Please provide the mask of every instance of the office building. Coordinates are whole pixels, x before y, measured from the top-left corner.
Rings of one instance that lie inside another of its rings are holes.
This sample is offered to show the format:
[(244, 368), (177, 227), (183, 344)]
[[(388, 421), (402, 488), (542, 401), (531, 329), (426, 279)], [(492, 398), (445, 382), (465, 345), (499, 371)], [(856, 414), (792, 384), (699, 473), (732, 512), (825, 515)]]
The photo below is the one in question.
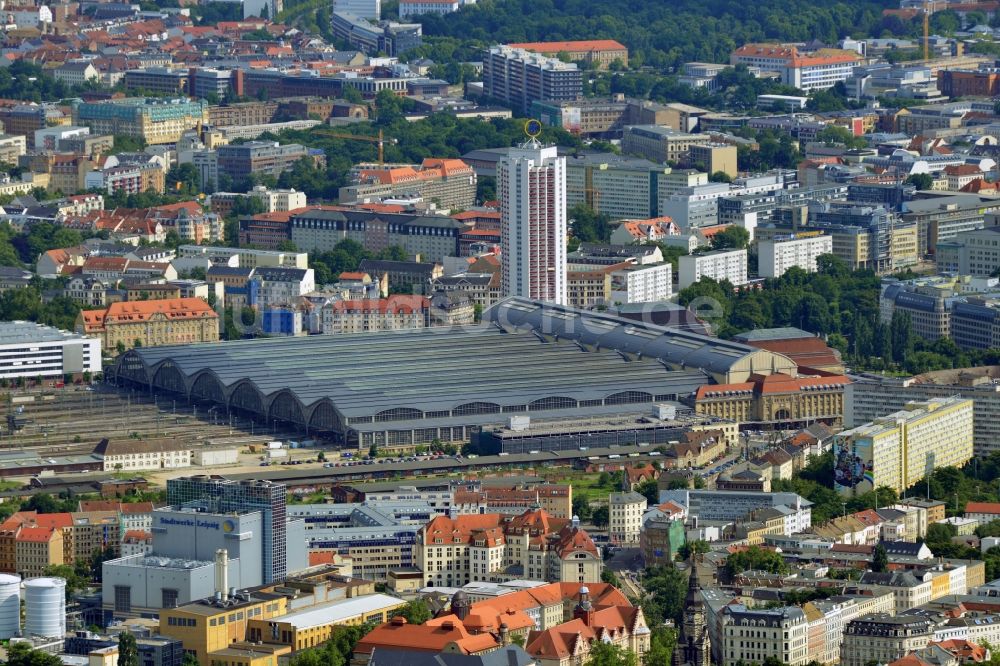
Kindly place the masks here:
[(762, 241), (758, 242), (759, 268), (760, 277), (778, 278), (792, 267), (797, 267), (808, 272), (817, 272), (817, 258), (822, 255), (832, 254), (833, 248), (833, 240), (831, 236), (803, 234), (801, 236), (777, 237), (771, 240)]
[(977, 456), (986, 456), (1000, 446), (1000, 367), (994, 366), (932, 372), (908, 378), (878, 378), (867, 375), (856, 377), (845, 391), (844, 425), (850, 428), (873, 420), (889, 413), (903, 409), (908, 402), (956, 396), (972, 400), (974, 415), (974, 451)]
[(641, 156), (656, 163), (662, 163), (667, 162), (676, 163), (689, 156), (689, 151), (692, 146), (711, 143), (711, 137), (703, 134), (694, 134), (656, 125), (637, 125), (625, 127), (622, 142), (622, 149), (624, 153)]
[(194, 101), (183, 98), (124, 98), (92, 102), (76, 101), (73, 106), (73, 125), (90, 127), (92, 134), (122, 135), (144, 140), (147, 144), (172, 144), (177, 142), (185, 132), (207, 122), (207, 104), (203, 101)]
[[(896, 271), (918, 263), (918, 226), (916, 222), (901, 220), (898, 214), (879, 207), (844, 202), (826, 201), (780, 208), (775, 211), (775, 223), (755, 228), (755, 237), (759, 242), (798, 232), (817, 232), (832, 238), (832, 253), (854, 269), (869, 269), (881, 274)], [(724, 199), (719, 206), (726, 204)]]
[(557, 59), (508, 46), (501, 45), (491, 47), (483, 55), (483, 94), (509, 106), (521, 113), (527, 113), (534, 101), (574, 100), (582, 95), (582, 71), (574, 64), (565, 63)]
[(364, 165), (352, 172), (353, 184), (340, 188), (338, 201), (342, 204), (353, 204), (380, 201), (384, 199), (416, 196), (428, 202), (435, 202), (438, 208), (467, 210), (476, 204), (477, 177), (473, 169), (459, 159), (426, 158), (421, 165)]
[(352, 239), (373, 252), (399, 245), (410, 256), (420, 255), (423, 261), (438, 262), (447, 256), (460, 256), (459, 238), (462, 231), (468, 228), (467, 224), (451, 217), (439, 215), (425, 215), (417, 213), (388, 213), (345, 208), (333, 210), (309, 210), (292, 216), (289, 225), (291, 240), (299, 250), (311, 252), (331, 252), (341, 240)]
[(986, 214), (990, 212), (1000, 210), (1000, 201), (974, 194), (943, 194), (903, 202), (901, 217), (903, 221), (914, 222), (918, 225), (918, 248), (919, 256), (936, 255), (938, 243), (953, 242), (960, 233), (982, 229), (985, 225)]
[(683, 289), (705, 277), (718, 281), (728, 281), (734, 286), (740, 286), (747, 283), (748, 279), (747, 251), (743, 249), (736, 250), (720, 250), (691, 255), (687, 255), (679, 257), (678, 288)]
[(885, 485), (900, 493), (912, 486), (936, 469), (949, 466), (960, 467), (973, 457), (973, 404), (971, 400), (959, 398), (935, 398), (922, 402), (908, 403), (903, 410), (880, 417), (869, 423), (854, 427), (836, 435), (834, 443), (835, 469), (835, 488), (843, 494), (863, 493)]
[(312, 557), (331, 552), (350, 558), (353, 575), (369, 580), (383, 582), (389, 580), (391, 571), (411, 569), (415, 564), (415, 545), (418, 532), (432, 519), (444, 511), (431, 507), (424, 499), (368, 499), (361, 503), (347, 503), (300, 505), (288, 505), (288, 518), (304, 520), (305, 524), (305, 542)]
[(125, 72), (123, 80), (124, 87), (130, 92), (140, 94), (149, 94), (182, 95), (187, 92), (189, 79), (187, 71), (182, 69), (170, 69), (162, 67), (153, 67), (130, 70)]
[(78, 377), (86, 373), (98, 373), (102, 370), (100, 340), (95, 337), (86, 337), (32, 322), (20, 321), (0, 322), (0, 379), (7, 381), (37, 377), (61, 379), (68, 375)]
[[(957, 233), (951, 241), (938, 243), (935, 258), (939, 272), (946, 272), (962, 275), (989, 277), (1000, 267), (1000, 226), (987, 226), (982, 229)], [(994, 220), (992, 212), (987, 217), (988, 223)]]
[(533, 140), (510, 152), (507, 158), (498, 164), (497, 189), (501, 204), (502, 266), (502, 288), (505, 296), (516, 296), (563, 305), (569, 303), (566, 276), (567, 256), (566, 159), (558, 156), (555, 146), (545, 147)]
[(312, 160), (317, 167), (325, 164), (325, 157), (321, 153), (297, 144), (282, 144), (270, 141), (251, 141), (246, 143), (221, 146), (216, 151), (219, 177), (226, 176), (236, 183), (246, 182), (252, 174), (264, 174), (277, 177), (294, 166), (299, 160), (306, 159)]
[(806, 92), (831, 88), (837, 83), (845, 81), (852, 75), (854, 67), (861, 59), (857, 52), (835, 49), (821, 49), (812, 53), (803, 53), (797, 46), (777, 44), (747, 44), (734, 51), (730, 58), (730, 65), (743, 64), (750, 68), (765, 72), (775, 72), (779, 74), (783, 84), (797, 88)]
[(718, 490), (660, 490), (660, 503), (671, 501), (684, 508), (688, 517), (696, 517), (702, 521), (730, 521), (741, 520), (756, 510), (786, 507), (789, 511), (785, 515), (782, 533), (788, 535), (806, 531), (811, 527), (811, 502), (794, 493), (783, 492), (726, 491)]
[(568, 208), (582, 203), (614, 220), (645, 220), (661, 216), (662, 204), (669, 195), (669, 167), (638, 158), (603, 153), (566, 156), (566, 195)]
[[(374, 55), (381, 51), (395, 58), (422, 44), (422, 25), (418, 23), (400, 23), (392, 21), (381, 21), (374, 23), (355, 14), (335, 11), (331, 20), (333, 34), (361, 52)], [(298, 80), (294, 77), (282, 78), (280, 84), (291, 89), (297, 88)], [(302, 81), (302, 87), (308, 87), (308, 81)]]
[(293, 552), (291, 548), (300, 544), (286, 544), (286, 489), (284, 485), (265, 481), (233, 481), (217, 476), (195, 476), (170, 479), (167, 483), (167, 502), (171, 505), (182, 505), (191, 501), (213, 500), (221, 511), (261, 511), (263, 518), (264, 533), (263, 548), (263, 583), (279, 582), (284, 578), (290, 564), (301, 565), (287, 554)]
[(335, 13), (352, 15), (360, 18), (379, 21), (381, 14), (381, 4), (380, 0), (333, 0), (333, 4), (332, 11)]
[(698, 169), (708, 174), (724, 173), (731, 178), (736, 178), (739, 174), (737, 158), (737, 146), (723, 143), (694, 143), (689, 146), (689, 152), (688, 161)]
[(283, 268), (308, 269), (308, 254), (303, 252), (264, 250), (242, 247), (237, 248), (201, 245), (182, 245), (177, 248), (178, 258), (206, 258), (214, 264), (232, 265), (232, 258), (236, 258), (235, 266), (243, 268)]
[(204, 301), (197, 298), (179, 298), (145, 301), (136, 301), (112, 303), (105, 309), (80, 311), (76, 324), (76, 333), (94, 336), (100, 340), (104, 351), (114, 351), (121, 346), (127, 349), (137, 346), (145, 347), (219, 341), (219, 315)]
[(647, 499), (642, 495), (635, 492), (619, 492), (610, 494), (609, 500), (608, 529), (610, 543), (617, 545), (637, 545), (640, 540), (640, 535), (643, 525), (643, 516), (647, 506)]

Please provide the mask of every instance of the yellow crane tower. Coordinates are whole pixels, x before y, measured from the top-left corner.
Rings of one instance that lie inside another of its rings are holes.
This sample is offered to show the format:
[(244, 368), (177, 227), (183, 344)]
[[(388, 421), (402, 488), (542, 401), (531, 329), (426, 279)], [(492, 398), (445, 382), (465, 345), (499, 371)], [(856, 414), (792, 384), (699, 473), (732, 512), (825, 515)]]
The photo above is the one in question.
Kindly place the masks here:
[[(387, 139), (384, 136), (383, 130), (379, 129), (377, 137), (324, 131), (323, 135), (346, 140), (353, 140), (377, 144), (378, 148), (378, 164), (384, 165), (384, 146)], [(397, 143), (397, 140), (390, 138), (388, 141), (393, 144)]]
[(923, 0), (923, 57), (925, 61), (930, 59), (929, 50), (929, 38), (930, 34), (929, 29), (930, 5), (929, 0)]

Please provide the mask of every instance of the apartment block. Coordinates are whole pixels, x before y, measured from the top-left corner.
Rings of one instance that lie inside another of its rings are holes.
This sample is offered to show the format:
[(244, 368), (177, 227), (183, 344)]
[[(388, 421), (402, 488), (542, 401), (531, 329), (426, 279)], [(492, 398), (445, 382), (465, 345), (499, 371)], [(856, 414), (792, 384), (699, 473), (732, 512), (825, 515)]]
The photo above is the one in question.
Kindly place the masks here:
[(841, 666), (864, 666), (872, 661), (888, 664), (926, 646), (934, 637), (934, 624), (930, 618), (919, 615), (906, 615), (876, 614), (860, 617), (853, 620), (846, 625), (841, 646), (840, 659)]
[(523, 113), (527, 113), (533, 101), (574, 100), (582, 95), (582, 71), (574, 64), (564, 63), (558, 59), (545, 56), (509, 46), (500, 45), (491, 47), (484, 53), (483, 66), (483, 88), (485, 96), (499, 101)]
[(900, 493), (922, 479), (935, 469), (949, 466), (960, 467), (973, 457), (973, 402), (960, 398), (936, 398), (921, 402), (910, 402), (901, 410), (840, 433), (834, 439), (835, 468), (835, 489), (844, 494), (864, 493), (882, 486), (890, 487)]
[(635, 492), (620, 492), (609, 495), (609, 515), (608, 530), (610, 544), (620, 544), (637, 545), (640, 540), (640, 535), (642, 528), (643, 516), (647, 506), (647, 499), (642, 495)]
[(399, 295), (381, 299), (351, 300), (340, 300), (332, 302), (323, 308), (321, 314), (322, 330), (323, 334), (338, 334), (423, 328), (428, 325), (430, 301), (426, 298), (419, 296), (403, 296)]
[(801, 608), (790, 606), (773, 609), (748, 608), (742, 605), (732, 604), (722, 610), (722, 666), (731, 666), (742, 663), (762, 663), (767, 659), (775, 659), (791, 666), (802, 666), (810, 661), (808, 646), (808, 622), (805, 614)]
[(817, 235), (801, 234), (801, 235), (762, 241), (758, 242), (759, 268), (760, 277), (778, 278), (791, 268), (796, 267), (808, 272), (817, 272), (817, 258), (822, 255), (833, 253), (833, 240), (831, 236), (825, 235)]
[(698, 281), (703, 277), (707, 277), (717, 281), (727, 280), (734, 286), (739, 286), (747, 283), (748, 277), (747, 251), (743, 249), (737, 250), (720, 250), (691, 255), (687, 255), (679, 257), (679, 275), (678, 288), (683, 289)]
[(618, 304), (659, 302), (669, 300), (672, 295), (672, 267), (670, 263), (665, 262), (661, 264), (643, 265), (631, 265), (612, 271), (610, 275), (611, 281), (611, 301)]

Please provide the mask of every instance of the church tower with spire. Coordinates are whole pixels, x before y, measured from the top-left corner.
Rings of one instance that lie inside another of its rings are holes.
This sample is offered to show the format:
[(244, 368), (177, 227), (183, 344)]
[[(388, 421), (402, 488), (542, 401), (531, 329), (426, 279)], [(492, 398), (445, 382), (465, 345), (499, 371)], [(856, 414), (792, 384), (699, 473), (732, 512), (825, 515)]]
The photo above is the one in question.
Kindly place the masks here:
[(696, 555), (692, 552), (690, 561), (690, 572), (688, 589), (685, 601), (684, 614), (672, 660), (674, 666), (710, 666), (711, 662), (710, 640), (707, 625), (703, 598), (698, 577), (698, 567)]

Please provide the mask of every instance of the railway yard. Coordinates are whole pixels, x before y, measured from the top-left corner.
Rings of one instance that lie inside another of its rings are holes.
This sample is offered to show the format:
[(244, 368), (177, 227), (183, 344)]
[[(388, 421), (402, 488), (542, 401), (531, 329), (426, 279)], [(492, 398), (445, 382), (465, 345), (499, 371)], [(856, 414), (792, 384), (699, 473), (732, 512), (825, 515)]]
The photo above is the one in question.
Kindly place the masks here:
[[(76, 387), (37, 392), (19, 392), (8, 395), (8, 418), (0, 436), (0, 478), (53, 492), (68, 490), (78, 493), (94, 492), (98, 482), (116, 476), (93, 467), (19, 474), (15, 460), (45, 465), (88, 458), (102, 437), (145, 440), (167, 437), (191, 443), (193, 449), (204, 445), (240, 449), (239, 463), (206, 468), (183, 468), (124, 473), (143, 476), (154, 485), (162, 485), (168, 477), (193, 473), (223, 474), (232, 478), (263, 478), (286, 483), (292, 491), (310, 492), (340, 482), (426, 478), (463, 472), (468, 473), (557, 466), (568, 467), (581, 460), (616, 462), (625, 457), (637, 462), (659, 456), (648, 447), (626, 446), (598, 449), (471, 457), (438, 455), (415, 458), (379, 458), (371, 461), (343, 458), (335, 448), (296, 449), (288, 452), (294, 466), (271, 465), (263, 468), (259, 454), (249, 448), (273, 440), (300, 439), (301, 433), (262, 426), (247, 419), (232, 419), (207, 407), (98, 384), (91, 389)], [(10, 418), (17, 419), (19, 429), (10, 432)], [(16, 495), (24, 491), (9, 489), (3, 494)], [(319, 450), (330, 462), (317, 461)]]

